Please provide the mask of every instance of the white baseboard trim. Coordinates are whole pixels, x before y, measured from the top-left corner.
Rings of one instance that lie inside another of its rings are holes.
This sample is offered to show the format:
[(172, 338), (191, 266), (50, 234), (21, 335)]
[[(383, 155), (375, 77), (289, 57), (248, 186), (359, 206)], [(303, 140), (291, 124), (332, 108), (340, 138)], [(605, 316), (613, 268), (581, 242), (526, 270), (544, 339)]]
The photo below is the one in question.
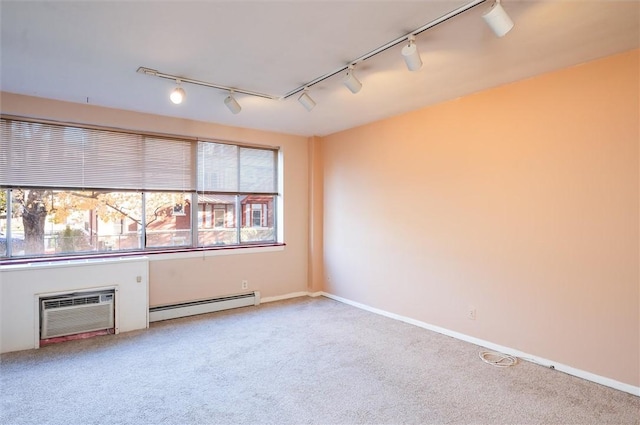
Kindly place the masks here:
[(470, 343), (519, 358), (545, 367), (551, 368), (590, 381), (625, 392), (640, 397), (640, 387), (635, 386), (618, 381), (546, 359), (517, 350), (447, 329), (433, 325), (363, 304), (325, 292), (319, 292), (309, 296), (322, 296), (380, 315), (407, 323)]
[(266, 303), (284, 300), (294, 298), (309, 296), (311, 296), (309, 292), (304, 291), (300, 292), (296, 292), (282, 295), (269, 297), (262, 297), (260, 303)]

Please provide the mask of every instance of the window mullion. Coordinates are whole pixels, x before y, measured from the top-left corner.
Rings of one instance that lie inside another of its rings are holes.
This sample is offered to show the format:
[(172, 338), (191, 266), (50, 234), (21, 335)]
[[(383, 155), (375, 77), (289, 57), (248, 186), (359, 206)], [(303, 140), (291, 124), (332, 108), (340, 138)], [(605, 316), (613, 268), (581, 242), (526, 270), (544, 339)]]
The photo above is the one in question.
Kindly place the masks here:
[(146, 224), (146, 192), (143, 191), (141, 200), (142, 208), (141, 220), (140, 243), (140, 249), (146, 249), (146, 233), (147, 229)]
[(236, 244), (240, 244), (241, 242), (241, 235), (243, 216), (244, 212), (241, 208), (240, 195), (235, 195), (236, 222)]
[(200, 222), (199, 224), (198, 219), (199, 209), (198, 198), (198, 194), (192, 192), (190, 195), (190, 200), (191, 206), (190, 210), (191, 214), (191, 246), (195, 247), (199, 246), (198, 239)]
[[(236, 210), (237, 220), (236, 244), (240, 245), (242, 242), (241, 231), (242, 233), (242, 223), (244, 219), (244, 211), (240, 208), (242, 207), (240, 199), (240, 195), (236, 192)], [(241, 149), (239, 146), (236, 151), (236, 157), (237, 179), (237, 187), (235, 188), (237, 192), (240, 192), (242, 186), (241, 181), (242, 176), (241, 163)]]
[(6, 256), (11, 258), (12, 254), (12, 225), (11, 221), (12, 215), (12, 194), (13, 190), (8, 189), (5, 191), (6, 207), (6, 230), (5, 234)]

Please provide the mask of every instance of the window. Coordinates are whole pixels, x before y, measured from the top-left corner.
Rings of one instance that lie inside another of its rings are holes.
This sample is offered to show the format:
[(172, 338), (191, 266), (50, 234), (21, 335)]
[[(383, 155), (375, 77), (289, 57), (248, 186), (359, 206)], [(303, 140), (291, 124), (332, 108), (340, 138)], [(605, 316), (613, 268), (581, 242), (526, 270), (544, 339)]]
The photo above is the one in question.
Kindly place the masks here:
[(226, 206), (224, 205), (216, 205), (214, 208), (214, 227), (218, 228), (222, 228), (225, 227), (226, 210)]
[(140, 209), (142, 202), (141, 194), (126, 192), (78, 191), (64, 191), (48, 189), (30, 189), (14, 188), (9, 191), (11, 202), (11, 226), (5, 234), (10, 234), (11, 238), (6, 243), (8, 251), (14, 256), (64, 255), (64, 254), (135, 250), (141, 247), (138, 226), (141, 222)]
[(235, 218), (236, 204), (236, 195), (210, 194), (198, 194), (198, 203), (202, 213), (202, 217), (199, 221), (204, 225), (199, 228), (198, 237), (198, 245), (203, 246), (235, 245), (238, 244), (238, 231)]
[(241, 200), (243, 215), (241, 241), (245, 243), (273, 239), (275, 238), (274, 212), (275, 202), (275, 196), (269, 195), (247, 195)]
[(252, 227), (261, 227), (262, 225), (262, 205), (258, 204), (251, 204), (251, 211), (252, 215), (251, 217)]
[[(270, 149), (253, 148), (209, 142), (198, 142), (198, 179), (197, 184), (198, 202), (203, 205), (202, 216), (203, 227), (199, 231), (199, 242), (202, 246), (217, 245), (230, 245), (261, 242), (276, 242), (275, 209), (277, 190), (277, 152)], [(236, 218), (236, 211), (239, 212), (239, 219)]]
[(145, 194), (145, 247), (191, 246), (191, 233), (190, 194), (171, 192), (155, 192)]
[(226, 246), (276, 242), (277, 150), (154, 136), (8, 119), (1, 119), (0, 163), (0, 258), (82, 255), (115, 251), (130, 252), (159, 249)]

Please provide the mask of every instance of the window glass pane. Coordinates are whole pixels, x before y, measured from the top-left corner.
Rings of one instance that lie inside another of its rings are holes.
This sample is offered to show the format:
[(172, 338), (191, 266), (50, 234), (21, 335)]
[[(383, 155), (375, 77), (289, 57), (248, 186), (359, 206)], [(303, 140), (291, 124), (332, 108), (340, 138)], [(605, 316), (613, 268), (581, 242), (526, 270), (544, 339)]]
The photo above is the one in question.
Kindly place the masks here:
[(140, 193), (120, 192), (77, 191), (61, 191), (45, 189), (13, 189), (11, 193), (12, 211), (11, 230), (12, 234), (11, 243), (13, 256), (48, 255), (140, 249), (138, 228), (139, 228), (141, 216), (142, 197)]
[(240, 201), (242, 213), (241, 243), (250, 242), (274, 242), (276, 238), (275, 225), (275, 196), (267, 195), (245, 195), (240, 197)]
[(153, 193), (146, 193), (145, 199), (146, 239), (146, 247), (191, 246), (191, 219), (190, 194), (178, 192), (155, 192)]
[(236, 217), (235, 211), (236, 207), (236, 195), (206, 194), (208, 195), (198, 194), (198, 245), (203, 246), (226, 245), (233, 245), (238, 243), (238, 235)]
[(11, 217), (7, 217), (8, 221), (10, 218), (10, 225), (6, 226), (11, 228), (7, 233), (9, 235), (10, 233), (10, 238), (7, 239), (7, 245), (11, 247), (11, 252), (12, 256), (25, 255), (25, 236), (21, 216), (22, 216), (21, 211), (22, 208), (21, 203), (16, 201), (16, 194), (17, 190), (10, 190), (8, 203), (9, 201), (11, 204)]

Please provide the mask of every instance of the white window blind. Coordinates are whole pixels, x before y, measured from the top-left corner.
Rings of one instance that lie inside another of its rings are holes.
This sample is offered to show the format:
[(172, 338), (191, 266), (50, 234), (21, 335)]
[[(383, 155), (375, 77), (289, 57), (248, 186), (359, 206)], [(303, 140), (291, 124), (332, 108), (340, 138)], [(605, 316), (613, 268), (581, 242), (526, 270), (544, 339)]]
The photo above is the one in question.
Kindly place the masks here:
[(198, 191), (223, 192), (238, 192), (238, 146), (208, 142), (198, 142), (198, 183), (197, 187)]
[(62, 187), (88, 189), (115, 189), (188, 191), (195, 189), (194, 166), (191, 153), (196, 144), (186, 140), (159, 138), (129, 133), (2, 119), (1, 123), (0, 158), (0, 185), (7, 187)]
[(268, 150), (247, 148), (241, 147), (239, 151), (240, 176), (239, 191), (247, 193), (276, 193), (276, 155), (274, 151)]
[(277, 151), (273, 149), (252, 148), (212, 142), (198, 142), (198, 177), (197, 190), (204, 192), (213, 192), (277, 194)]

